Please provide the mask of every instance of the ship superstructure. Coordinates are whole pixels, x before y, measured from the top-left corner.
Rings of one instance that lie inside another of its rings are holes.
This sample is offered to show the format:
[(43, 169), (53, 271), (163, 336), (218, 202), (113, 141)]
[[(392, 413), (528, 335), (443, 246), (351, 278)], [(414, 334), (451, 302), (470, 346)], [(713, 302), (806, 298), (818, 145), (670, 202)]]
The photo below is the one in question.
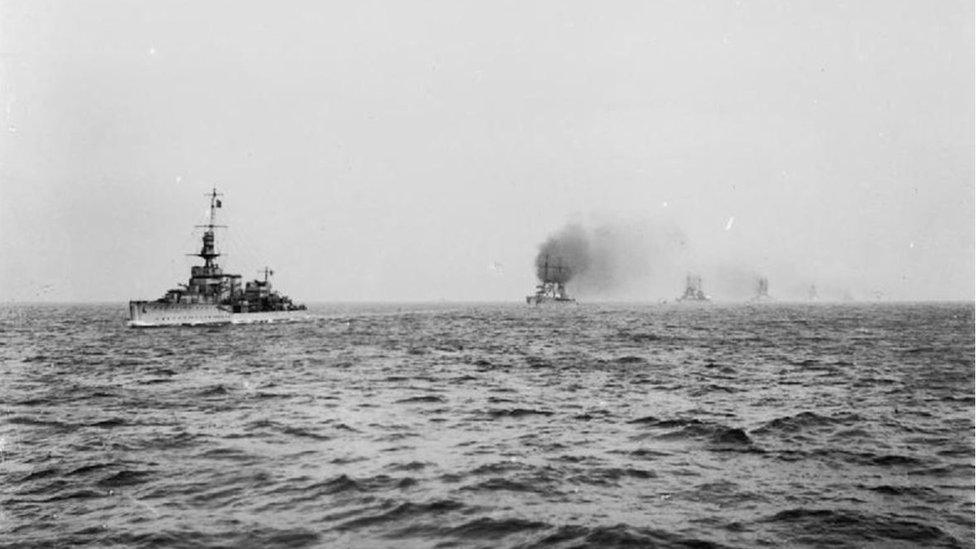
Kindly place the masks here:
[(705, 302), (711, 299), (704, 293), (701, 276), (693, 274), (688, 274), (686, 278), (686, 287), (683, 295), (677, 299), (679, 301), (688, 301)]
[(160, 298), (154, 301), (130, 301), (130, 326), (137, 327), (176, 325), (219, 324), (261, 322), (308, 319), (305, 306), (294, 304), (291, 299), (272, 290), (268, 276), (274, 272), (265, 267), (263, 280), (257, 279), (248, 282), (241, 288), (241, 275), (224, 273), (216, 260), (221, 254), (216, 251), (215, 229), (226, 227), (215, 223), (217, 209), (222, 208), (221, 194), (214, 189), (208, 194), (210, 201), (208, 224), (196, 226), (204, 230), (200, 252), (191, 255), (203, 258), (203, 265), (192, 265), (188, 282), (168, 291)]
[(571, 274), (570, 270), (562, 265), (558, 260), (550, 263), (550, 256), (546, 255), (543, 263), (539, 269), (540, 282), (537, 286), (534, 294), (526, 297), (526, 304), (539, 305), (551, 303), (556, 304), (572, 304), (576, 302), (566, 291), (565, 284)]

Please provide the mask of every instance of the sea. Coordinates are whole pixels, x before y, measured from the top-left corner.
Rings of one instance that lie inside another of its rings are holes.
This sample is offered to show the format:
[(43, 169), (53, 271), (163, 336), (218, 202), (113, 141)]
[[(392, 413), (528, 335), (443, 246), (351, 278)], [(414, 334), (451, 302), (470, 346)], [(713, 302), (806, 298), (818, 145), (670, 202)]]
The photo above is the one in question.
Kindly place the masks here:
[(558, 308), (513, 304), (322, 304), (311, 308), (315, 321), (298, 324), (126, 329), (126, 305), (0, 305), (0, 547), (23, 547), (974, 547), (974, 303), (913, 304), (583, 304)]

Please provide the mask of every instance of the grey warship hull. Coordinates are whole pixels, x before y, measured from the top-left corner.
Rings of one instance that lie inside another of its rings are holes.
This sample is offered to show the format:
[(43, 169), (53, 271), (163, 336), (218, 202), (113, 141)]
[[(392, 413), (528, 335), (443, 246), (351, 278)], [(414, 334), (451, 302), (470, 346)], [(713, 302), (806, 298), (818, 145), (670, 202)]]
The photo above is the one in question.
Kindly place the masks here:
[(133, 328), (144, 328), (174, 326), (194, 326), (265, 323), (300, 322), (310, 321), (313, 317), (303, 310), (251, 312), (233, 312), (222, 306), (204, 303), (164, 303), (149, 301), (129, 301), (130, 319), (126, 325)]
[(526, 297), (526, 303), (530, 305), (541, 306), (563, 306), (576, 305), (577, 303), (575, 299), (569, 298), (559, 298), (543, 295), (531, 295)]

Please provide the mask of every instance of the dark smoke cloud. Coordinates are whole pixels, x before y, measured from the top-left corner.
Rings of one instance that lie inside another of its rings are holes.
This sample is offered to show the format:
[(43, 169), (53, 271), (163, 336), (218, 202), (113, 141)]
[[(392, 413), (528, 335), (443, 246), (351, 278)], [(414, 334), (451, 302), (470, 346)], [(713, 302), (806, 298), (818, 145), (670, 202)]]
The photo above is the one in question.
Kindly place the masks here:
[[(682, 256), (687, 246), (687, 240), (683, 232), (668, 224), (646, 220), (630, 221), (616, 219), (595, 224), (570, 223), (551, 236), (541, 245), (535, 262), (537, 277), (542, 281), (548, 256), (550, 281), (566, 283), (570, 293), (586, 297), (648, 299), (663, 292), (672, 293), (676, 281), (684, 275), (680, 265), (684, 263)], [(553, 266), (562, 266), (559, 272)]]
[(537, 279), (544, 281), (566, 283), (587, 271), (591, 263), (589, 237), (583, 227), (577, 224), (572, 224), (565, 227), (555, 234), (549, 237), (541, 246), (535, 262)]

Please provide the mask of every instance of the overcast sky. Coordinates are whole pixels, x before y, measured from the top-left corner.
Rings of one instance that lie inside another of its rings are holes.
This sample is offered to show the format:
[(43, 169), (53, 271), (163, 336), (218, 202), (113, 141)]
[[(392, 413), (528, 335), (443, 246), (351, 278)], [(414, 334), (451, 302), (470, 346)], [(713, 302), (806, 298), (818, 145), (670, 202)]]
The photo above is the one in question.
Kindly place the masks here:
[(521, 300), (535, 285), (534, 257), (542, 241), (569, 222), (597, 225), (618, 219), (683, 235), (684, 254), (660, 254), (657, 279), (647, 286), (647, 300), (678, 296), (688, 269), (720, 274), (725, 267), (769, 275), (771, 291), (809, 283), (864, 299), (974, 299), (974, 17), (972, 1), (826, 1), (396, 2), (54, 2), (1, 0), (0, 5), (0, 300), (113, 301), (154, 298), (186, 278), (199, 242), (191, 227), (201, 221), (211, 185), (224, 192), (223, 267), (252, 278), (266, 263), (276, 270), (276, 286), (299, 301)]

